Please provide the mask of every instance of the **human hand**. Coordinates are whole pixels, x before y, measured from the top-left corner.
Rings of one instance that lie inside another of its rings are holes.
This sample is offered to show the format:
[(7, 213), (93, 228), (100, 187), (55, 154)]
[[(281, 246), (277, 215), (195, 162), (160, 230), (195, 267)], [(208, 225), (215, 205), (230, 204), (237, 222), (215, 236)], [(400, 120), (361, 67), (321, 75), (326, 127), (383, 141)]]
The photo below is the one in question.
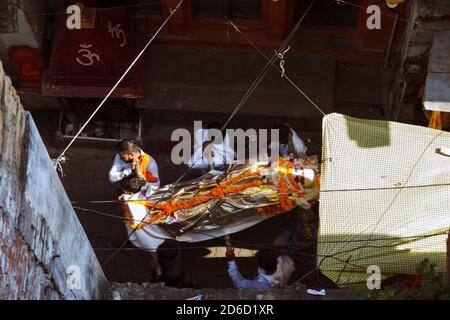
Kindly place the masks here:
[(234, 248), (227, 248), (226, 253), (226, 257), (229, 259), (234, 259), (235, 257)]
[(138, 177), (142, 182), (146, 182), (146, 179), (144, 175), (140, 172), (139, 173)]
[(133, 164), (137, 164), (140, 163), (140, 154), (138, 152), (134, 152), (133, 154), (132, 152), (132, 160)]

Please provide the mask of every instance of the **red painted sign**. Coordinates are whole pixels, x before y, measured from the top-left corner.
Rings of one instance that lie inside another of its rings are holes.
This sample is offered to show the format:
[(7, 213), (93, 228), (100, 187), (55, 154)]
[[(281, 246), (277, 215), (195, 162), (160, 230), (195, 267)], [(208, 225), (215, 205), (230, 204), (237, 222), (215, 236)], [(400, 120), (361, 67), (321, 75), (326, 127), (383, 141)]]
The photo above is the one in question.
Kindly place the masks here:
[[(66, 17), (64, 16), (56, 21), (56, 33), (54, 41), (48, 79), (44, 90), (48, 95), (86, 97), (103, 97), (122, 75), (145, 44), (136, 36), (144, 33), (138, 29), (145, 27), (132, 19), (124, 10), (98, 10), (95, 14), (95, 27), (69, 30), (66, 26)], [(113, 96), (117, 97), (138, 97), (142, 95), (143, 87), (143, 56), (120, 84)]]

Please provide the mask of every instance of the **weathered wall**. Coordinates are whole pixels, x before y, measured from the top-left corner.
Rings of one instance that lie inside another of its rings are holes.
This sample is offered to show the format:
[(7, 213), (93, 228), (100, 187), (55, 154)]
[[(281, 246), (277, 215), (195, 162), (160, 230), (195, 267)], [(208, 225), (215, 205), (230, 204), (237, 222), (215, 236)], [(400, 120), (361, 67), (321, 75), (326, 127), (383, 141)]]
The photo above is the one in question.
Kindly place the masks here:
[(392, 119), (402, 122), (417, 122), (417, 117), (423, 117), (423, 113), (420, 109), (421, 105), (420, 102), (427, 73), (430, 49), (435, 35), (446, 31), (450, 31), (450, 0), (416, 0), (408, 2), (410, 13), (408, 21), (408, 29), (406, 36), (403, 50), (402, 69), (397, 90), (397, 97), (394, 101), (394, 113)]
[[(0, 299), (91, 299), (102, 298), (107, 286), (107, 282), (96, 256), (74, 211), (46, 150), (36, 127), (29, 113), (24, 110), (10, 80), (4, 73), (0, 62)], [(68, 278), (67, 270), (70, 265), (78, 266), (80, 273), (80, 285), (68, 286), (66, 282)]]
[[(158, 44), (153, 46), (146, 54), (144, 98), (137, 101), (136, 106), (140, 108), (158, 110), (189, 111), (228, 114), (233, 110), (266, 63), (264, 59), (258, 52), (240, 49), (208, 48), (198, 48)], [(298, 92), (287, 81), (280, 78), (280, 74), (272, 67), (266, 75), (239, 113), (250, 115), (315, 118), (320, 118), (321, 114)], [(331, 55), (313, 55), (290, 52), (287, 56), (285, 66), (287, 75), (313, 100), (327, 113), (333, 111), (334, 81), (336, 58)]]

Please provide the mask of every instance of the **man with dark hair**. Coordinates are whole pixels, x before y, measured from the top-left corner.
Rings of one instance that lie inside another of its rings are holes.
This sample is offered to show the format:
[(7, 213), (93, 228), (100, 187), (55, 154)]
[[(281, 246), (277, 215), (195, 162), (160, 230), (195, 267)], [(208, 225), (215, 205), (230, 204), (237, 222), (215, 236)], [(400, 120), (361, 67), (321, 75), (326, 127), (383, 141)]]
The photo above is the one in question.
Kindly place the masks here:
[(143, 151), (133, 139), (124, 139), (117, 144), (117, 153), (114, 159), (114, 162), (109, 173), (109, 180), (112, 182), (117, 182), (128, 176), (134, 175), (143, 181), (153, 186), (159, 186), (160, 182), (159, 179), (158, 168), (155, 160)]
[(274, 252), (268, 249), (263, 249), (257, 253), (257, 260), (259, 267), (263, 269), (268, 275), (275, 273), (275, 272), (277, 268), (277, 257), (274, 253)]
[(260, 290), (265, 290), (274, 287), (281, 287), (287, 285), (289, 279), (294, 271), (295, 267), (293, 261), (287, 256), (277, 256), (271, 249), (262, 249), (257, 254), (258, 267), (259, 266), (257, 275), (254, 280), (250, 280), (243, 277), (238, 270), (234, 257), (234, 249), (228, 249), (225, 256), (229, 259), (228, 264), (228, 273), (235, 287), (239, 289), (250, 288)]
[(133, 194), (139, 192), (144, 184), (146, 184), (140, 178), (132, 174), (133, 175), (128, 176), (124, 178), (120, 181), (120, 186), (124, 194)]
[[(303, 141), (291, 127), (290, 125), (286, 124), (278, 123), (273, 126), (272, 129), (279, 130), (279, 156), (288, 156), (292, 155), (295, 157), (306, 158), (306, 154), (307, 148)], [(269, 148), (272, 152), (275, 150), (276, 146), (274, 142), (271, 142)]]

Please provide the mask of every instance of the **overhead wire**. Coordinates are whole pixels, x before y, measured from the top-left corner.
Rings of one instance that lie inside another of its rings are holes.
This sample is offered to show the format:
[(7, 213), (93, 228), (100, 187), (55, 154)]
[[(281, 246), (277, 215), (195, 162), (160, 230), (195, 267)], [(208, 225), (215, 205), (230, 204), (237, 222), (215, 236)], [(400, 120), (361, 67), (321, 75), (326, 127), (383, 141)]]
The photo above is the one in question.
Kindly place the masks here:
[[(230, 122), (239, 111), (257, 87), (267, 73), (272, 63), (268, 62), (263, 68), (260, 72), (255, 80), (250, 86), (239, 103), (234, 109), (228, 118), (223, 125), (220, 131), (223, 132)], [(281, 52), (285, 50), (287, 45), (291, 40), (303, 21), (303, 20), (312, 7), (316, 0), (312, 0), (310, 4), (302, 16), (299, 20), (286, 38), (278, 51)], [(174, 188), (188, 173), (192, 169), (194, 162), (171, 186), (158, 200), (155, 205), (146, 215), (141, 221), (145, 221), (149, 215), (153, 213), (153, 210), (166, 194), (170, 193)], [(105, 260), (104, 265), (108, 264), (113, 258), (117, 253), (113, 253), (110, 257)], [(139, 224), (134, 227), (128, 236), (128, 240), (136, 231)], [(277, 58), (277, 54), (275, 52), (271, 60)], [(125, 245), (126, 241), (122, 244)]]
[(175, 8), (170, 10), (170, 13), (151, 38), (125, 71), (101, 102), (91, 115), (79, 130), (74, 136), (69, 143), (57, 158), (53, 161), (55, 167), (58, 167), (58, 164), (65, 161), (65, 156), (64, 158), (66, 152), (80, 135), (85, 128), (93, 118), (113, 92), (144, 53), (145, 51), (168, 22), (180, 7), (184, 0), (180, 0)]
[[(256, 88), (262, 80), (266, 73), (266, 67), (271, 66), (281, 73), (284, 78), (288, 81), (318, 110), (325, 116), (325, 112), (312, 101), (290, 78), (285, 75), (282, 71), (275, 63), (277, 55), (275, 55), (270, 59), (265, 55), (263, 51), (258, 48), (253, 42), (249, 41), (265, 58), (268, 62), (261, 72), (257, 79), (252, 85), (237, 108), (233, 111), (225, 123), (224, 128), (239, 111)], [(380, 188), (354, 189), (338, 190), (320, 190), (319, 192), (359, 191), (378, 190), (413, 188), (441, 186), (446, 186), (450, 184), (429, 184), (431, 185), (411, 186), (392, 187)], [(103, 8), (99, 8), (96, 10), (110, 10), (127, 8), (132, 7), (139, 7), (158, 4), (159, 2), (122, 6)], [(132, 64), (126, 72), (99, 106), (97, 110), (101, 107), (103, 103), (117, 86), (145, 49), (150, 44), (151, 40)], [(336, 0), (339, 3), (356, 6), (360, 8), (364, 7), (346, 2), (348, 1)], [(66, 14), (66, 12), (56, 12), (52, 13), (31, 14), (35, 15)], [(284, 49), (286, 44), (290, 41), (290, 37), (288, 37), (283, 44), (278, 52), (280, 52)], [(245, 38), (250, 41), (234, 23), (233, 27)], [(61, 154), (60, 157), (63, 156), (72, 143), (73, 140)], [(96, 201), (96, 203), (102, 203), (115, 202), (117, 201)], [(91, 117), (80, 130), (81, 132), (96, 112)], [(310, 6), (303, 16), (304, 17), (313, 4), (315, 0), (313, 0)], [(73, 207), (79, 210), (84, 210), (83, 208), (77, 207)], [(224, 16), (228, 22), (233, 23), (225, 16)], [(164, 26), (168, 19), (167, 19), (160, 29)], [(169, 17), (175, 12), (171, 12)], [(123, 217), (117, 217), (123, 220)], [(182, 2), (181, 0), (177, 8)], [(159, 31), (153, 36), (155, 37)], [(295, 33), (296, 28), (294, 28)], [(297, 26), (298, 29), (299, 24)]]
[(267, 62), (256, 79), (255, 80), (245, 94), (244, 97), (231, 114), (224, 124), (221, 130), (223, 133), (223, 129), (224, 130), (235, 115), (239, 111), (250, 96), (255, 90), (261, 81), (263, 80), (269, 69), (274, 63), (274, 62), (278, 57), (278, 53), (286, 51), (288, 45), (299, 28), (302, 23), (304, 19), (311, 9), (316, 1), (317, 0), (312, 0), (307, 8), (283, 42), (280, 47), (271, 58), (267, 60)]
[[(111, 11), (132, 8), (137, 8), (149, 6), (161, 5), (161, 1), (152, 1), (152, 2), (124, 5), (115, 6), (103, 7), (95, 7), (95, 11)], [(26, 14), (18, 14), (18, 16), (42, 16), (63, 15), (68, 15), (67, 11), (54, 11), (52, 12), (44, 12), (30, 13), (26, 12)], [(24, 8), (21, 5), (17, 4), (16, 7), (24, 11), (25, 12)], [(0, 14), (2, 14), (1, 11)]]
[[(401, 244), (426, 238), (445, 234), (449, 231), (445, 230), (434, 233), (421, 235), (409, 236), (394, 236), (375, 238), (371, 239), (371, 242), (382, 241), (399, 240), (403, 240), (407, 239), (406, 241), (399, 243)], [(129, 220), (121, 216), (117, 215), (109, 214), (93, 209), (74, 206), (74, 209), (79, 210), (83, 212), (91, 212), (99, 215), (114, 218), (123, 221)], [(366, 242), (366, 239), (348, 239), (350, 240), (316, 241), (316, 243), (351, 243)], [(274, 244), (272, 243), (253, 243), (242, 241), (236, 240), (232, 240), (232, 242), (252, 246), (269, 246)], [(202, 234), (209, 236), (211, 240), (218, 239), (222, 239), (222, 237), (209, 234), (209, 233), (198, 231), (194, 231), (195, 233)], [(384, 247), (382, 246), (375, 246), (378, 247)], [(133, 219), (131, 220), (140, 221)], [(327, 254), (323, 256), (328, 256)], [(348, 251), (344, 251), (343, 253)], [(359, 249), (360, 247), (356, 248)], [(138, 248), (135, 249), (139, 250)]]
[[(299, 87), (293, 80), (285, 74), (284, 70), (276, 65), (274, 57), (270, 58), (249, 38), (245, 34), (239, 27), (224, 14), (219, 10), (215, 7), (222, 16), (227, 22), (229, 24), (247, 41), (259, 52), (272, 67), (279, 71), (282, 76), (281, 77), (285, 79), (302, 95), (324, 116), (327, 114), (319, 107), (317, 103), (316, 103), (302, 90)], [(280, 57), (277, 54), (276, 57)], [(280, 50), (277, 51), (280, 52)]]
[[(361, 248), (361, 247), (352, 248), (346, 251), (338, 252), (333, 254), (321, 255), (314, 253), (303, 252), (301, 249), (289, 247), (281, 247), (277, 246), (273, 243), (254, 243), (246, 241), (232, 240), (232, 244), (234, 248), (252, 250), (251, 248), (268, 248), (272, 250), (286, 254), (293, 254), (299, 256), (313, 258), (323, 257), (319, 262), (317, 267), (307, 272), (298, 279), (293, 282), (289, 287), (294, 285), (320, 269), (321, 264), (327, 259), (334, 259), (360, 270), (365, 271), (365, 266), (359, 265), (352, 262), (348, 259), (344, 260), (338, 257), (341, 254), (348, 252), (352, 252)], [(423, 239), (448, 233), (448, 229), (447, 231), (437, 232), (432, 234), (413, 236), (393, 237), (385, 238), (371, 239), (371, 242), (379, 241), (406, 240), (404, 241), (399, 241), (391, 244), (379, 245), (381, 246), (370, 245), (370, 247), (377, 248), (381, 248), (394, 247), (415, 241), (419, 239)], [(113, 251), (117, 253), (119, 252), (134, 251), (156, 251), (156, 248), (126, 248), (122, 247), (118, 249), (116, 248), (100, 248), (96, 247), (94, 251)], [(187, 246), (178, 248), (183, 251), (187, 250), (206, 249), (211, 249), (211, 245), (197, 246)], [(96, 210), (76, 207), (76, 209), (81, 209), (84, 211), (90, 211), (103, 216), (113, 217), (118, 219), (125, 220), (121, 217), (109, 214), (102, 213)], [(211, 238), (208, 240), (223, 240), (223, 237), (209, 234), (205, 232), (196, 231), (196, 233), (203, 234)], [(309, 245), (317, 245), (321, 243), (337, 243), (334, 241), (316, 241), (316, 244), (312, 243)], [(366, 240), (362, 239), (353, 239), (355, 240), (341, 241), (336, 241), (339, 242), (362, 242)], [(371, 259), (380, 256), (380, 254), (364, 258)], [(362, 261), (364, 259), (360, 259), (354, 262)], [(390, 265), (394, 265), (394, 263), (389, 263)], [(341, 270), (342, 275), (343, 270)]]
[[(360, 188), (354, 188), (332, 189), (308, 190), (304, 190), (303, 193), (323, 193), (346, 192), (355, 192), (378, 191), (410, 189), (430, 188), (435, 187), (450, 187), (450, 182), (448, 183), (425, 184), (419, 185), (406, 185), (387, 187)], [(71, 201), (72, 204), (80, 204), (84, 203), (89, 204), (103, 204), (112, 203), (119, 204), (123, 202), (122, 200), (79, 200), (77, 201)], [(239, 199), (251, 197), (248, 195), (226, 195), (224, 196), (196, 196), (196, 198), (203, 199)], [(277, 195), (298, 195), (298, 193), (294, 192), (277, 192)], [(142, 200), (126, 200), (127, 203), (139, 202)], [(180, 199), (189, 199), (190, 197), (185, 198), (181, 197)]]
[[(370, 240), (378, 226), (379, 225), (386, 214), (391, 208), (399, 196), (403, 189), (399, 189), (398, 191), (392, 200), (380, 216), (377, 221), (373, 227), (369, 236), (369, 240), (367, 238), (366, 245), (370, 242)], [(413, 167), (411, 168), (410, 172), (405, 181), (404, 184), (407, 184), (413, 173), (418, 164), (422, 158), (426, 151), (432, 144), (442, 133), (442, 131), (435, 135), (430, 141), (424, 149), (419, 157), (415, 162)], [(362, 248), (358, 253), (359, 254), (355, 257), (357, 262), (359, 258), (364, 250), (364, 248)], [(369, 226), (364, 230), (360, 231), (359, 234), (365, 233), (365, 232), (369, 230)]]
[[(267, 66), (272, 66), (281, 73), (282, 73), (282, 77), (286, 78), (310, 103), (324, 115), (325, 115), (322, 109), (315, 104), (299, 87), (282, 72), (281, 68), (277, 67), (274, 59), (278, 55), (274, 55), (270, 60), (252, 41), (248, 41), (264, 56), (268, 63), (261, 71), (258, 77), (252, 84), (247, 92), (244, 97), (228, 118), (223, 127), (225, 128), (234, 116), (240, 109), (256, 88), (262, 80), (266, 73)], [(320, 190), (319, 192), (349, 191), (363, 191), (372, 190), (395, 189), (401, 189), (406, 187), (395, 187), (391, 188), (387, 187), (387, 188), (356, 189), (338, 190)], [(245, 38), (249, 40), (236, 25), (234, 25), (225, 15), (224, 17), (227, 21), (232, 24), (235, 29)], [(286, 44), (290, 41), (291, 37), (288, 36), (278, 52), (281, 52), (285, 48)], [(416, 187), (425, 187), (443, 185), (447, 184), (438, 184), (436, 185), (412, 186), (407, 186), (407, 188)], [(315, 1), (312, 1), (308, 9), (300, 20), (302, 20)], [(295, 32), (300, 24), (297, 24), (293, 31)], [(347, 3), (344, 1), (338, 1), (340, 2)], [(107, 203), (103, 201), (102, 203)], [(293, 33), (289, 34), (292, 35)]]

